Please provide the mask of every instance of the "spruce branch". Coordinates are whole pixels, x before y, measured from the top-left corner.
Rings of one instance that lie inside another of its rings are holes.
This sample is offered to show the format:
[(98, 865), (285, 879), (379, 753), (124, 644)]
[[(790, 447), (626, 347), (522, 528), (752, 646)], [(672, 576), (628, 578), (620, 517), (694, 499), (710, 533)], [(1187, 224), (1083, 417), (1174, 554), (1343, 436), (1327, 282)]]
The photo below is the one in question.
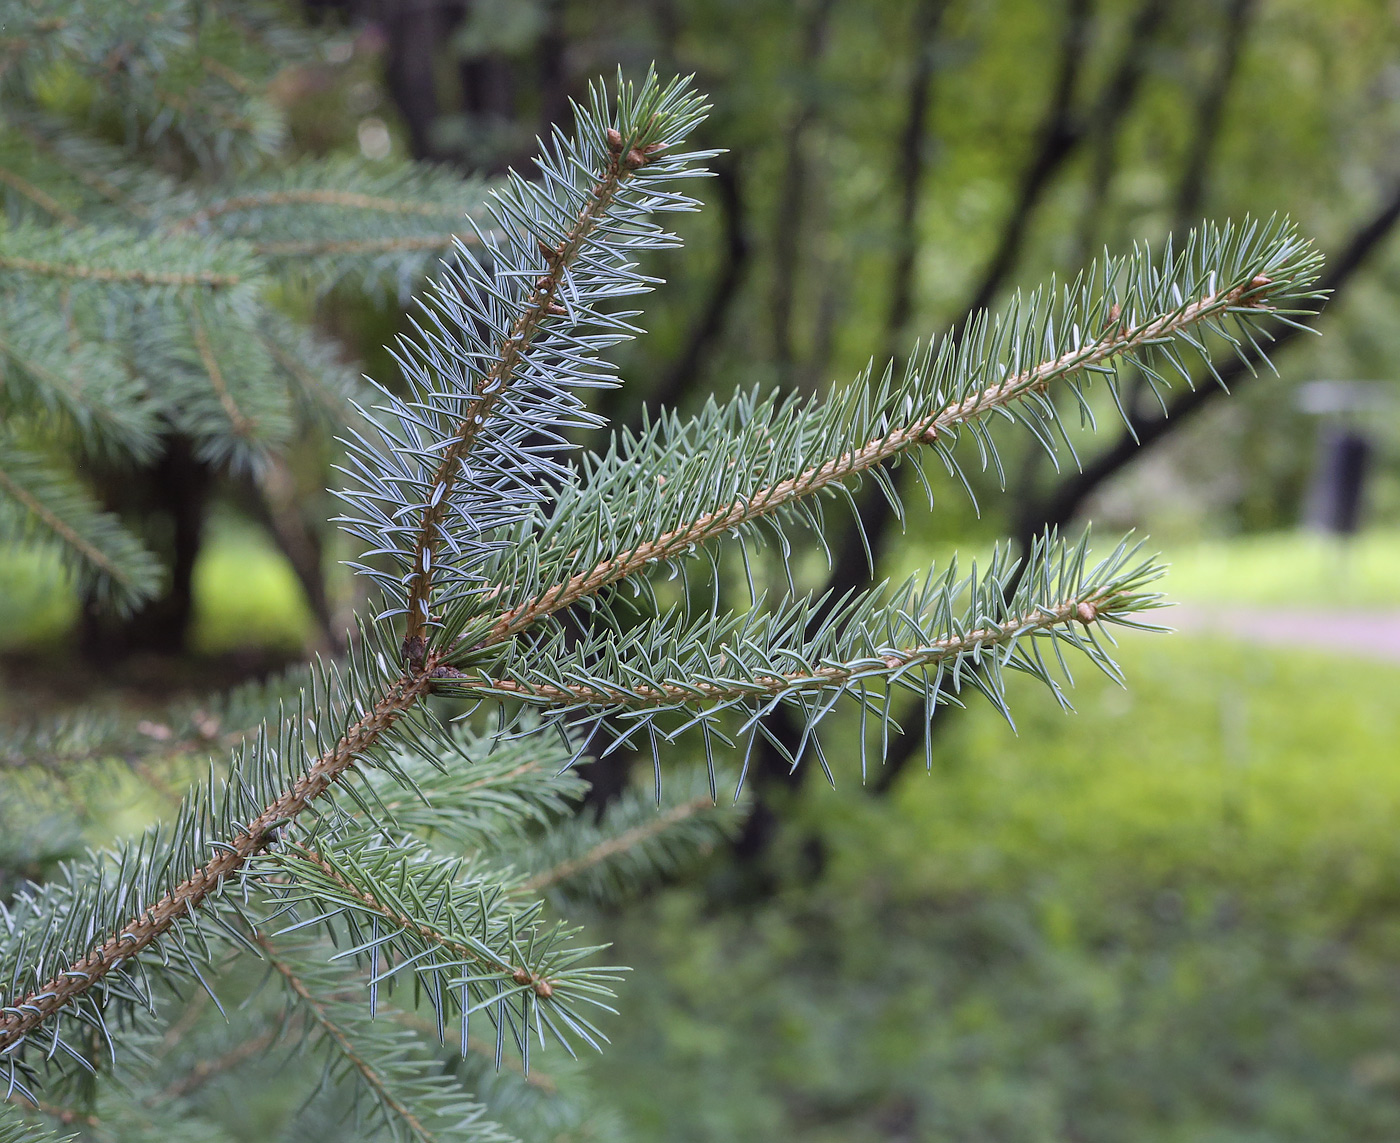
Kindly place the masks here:
[(260, 933), (255, 938), (269, 964), (282, 976), (287, 986), (322, 1033), (342, 1053), (385, 1109), (405, 1126), (411, 1136), (426, 1143), (435, 1143), (436, 1137), (429, 1133), (411, 1110), (395, 1097), (388, 1082), (356, 1050), (348, 1035), (327, 1015), (327, 1006), (319, 1002), (311, 991), (286, 962), (274, 953), (270, 944)]
[(995, 415), (1025, 424), (1053, 454), (1052, 430), (1065, 431), (1046, 393), (1057, 383), (1071, 389), (1085, 411), (1086, 378), (1105, 377), (1116, 402), (1116, 374), (1124, 361), (1135, 360), (1159, 379), (1154, 354), (1178, 369), (1180, 351), (1200, 352), (1204, 335), (1219, 336), (1234, 348), (1257, 344), (1252, 329), (1265, 318), (1293, 321), (1311, 299), (1318, 258), (1284, 222), (1194, 233), (1180, 255), (1169, 249), (1157, 266), (1143, 252), (1094, 267), (1057, 297), (1055, 289), (1013, 302), (1010, 316), (994, 321), (981, 314), (964, 335), (915, 354), (902, 380), (887, 374), (871, 391), (865, 379), (824, 401), (767, 400), (743, 393), (687, 422), (664, 414), (639, 435), (625, 437), (560, 498), (557, 510), (499, 574), (517, 597), (534, 582), (548, 585), (498, 613), (486, 627), (472, 615), (460, 620), (470, 633), (461, 645), (466, 654), (505, 642), (545, 618), (661, 563), (683, 559), (707, 543), (792, 510), (821, 493), (845, 496), (863, 476), (879, 480), (887, 496), (896, 496), (881, 467), (930, 445), (955, 473), (960, 469), (951, 449), (962, 429), (973, 433), (985, 463), (1000, 463), (984, 422)]
[(451, 231), (438, 234), (399, 236), (365, 239), (320, 239), (253, 243), (252, 248), (257, 255), (269, 258), (301, 258), (316, 259), (331, 256), (423, 252), (449, 252), (455, 247), (475, 244), (477, 240), (474, 234)]
[[(461, 756), (474, 760), (469, 768), (438, 768), (405, 751), (394, 755), (393, 772), (369, 777), (376, 798), (373, 804), (380, 829), (387, 834), (406, 830), (422, 838), (436, 850), (465, 854), (492, 852), (511, 839), (517, 839), (553, 823), (583, 797), (587, 785), (567, 768), (571, 755), (561, 744), (542, 742), (534, 735), (501, 742), (498, 737), (505, 728), (496, 726), (494, 733), (478, 736), (461, 729), (452, 737)], [(367, 814), (357, 814), (359, 828), (366, 828)]]
[(1072, 629), (1072, 625), (1114, 620), (1142, 606), (1141, 597), (1090, 595), (1038, 606), (1026, 613), (1010, 617), (1002, 623), (972, 629), (966, 633), (855, 660), (832, 662), (801, 670), (772, 674), (758, 672), (726, 682), (701, 680), (688, 671), (661, 682), (606, 686), (561, 682), (557, 684), (511, 679), (488, 680), (476, 686), (456, 678), (442, 685), (483, 697), (504, 696), (543, 706), (581, 707), (598, 706), (621, 709), (640, 709), (688, 704), (727, 704), (746, 698), (790, 697), (812, 692), (843, 690), (862, 680), (900, 676), (913, 670), (986, 654), (1025, 637)]
[(484, 424), (500, 410), (507, 388), (518, 381), (518, 374), (542, 326), (552, 318), (569, 316), (560, 294), (567, 278), (579, 264), (602, 253), (595, 238), (627, 181), (652, 161), (652, 157), (673, 145), (671, 124), (660, 114), (670, 92), (658, 91), (642, 92), (643, 105), (651, 93), (659, 106), (627, 126), (626, 133), (609, 127), (606, 138), (609, 157), (586, 196), (583, 208), (562, 235), (535, 235), (542, 260), (507, 331), (497, 341), (494, 358), (473, 385), (451, 442), (446, 447), (431, 482), (434, 496), (424, 512), (413, 546), (413, 567), (407, 592), (405, 648), (425, 647), (432, 580), (431, 558), (441, 543), (439, 534), (461, 463), (477, 442)]
[(239, 407), (232, 397), (222, 369), (214, 353), (207, 328), (198, 306), (192, 305), (189, 310), (189, 317), (195, 345), (201, 363), (220, 406), (226, 414), (233, 433), (246, 441), (252, 441), (257, 435), (257, 425)]
[(78, 226), (82, 223), (78, 217), (39, 187), (15, 172), (0, 166), (0, 181), (37, 205), (43, 210), (65, 226)]
[(259, 268), (250, 251), (239, 243), (225, 242), (215, 244), (195, 236), (145, 236), (117, 227), (58, 229), (25, 223), (0, 232), (0, 270), (84, 285), (149, 290), (151, 298), (161, 298), (173, 291), (237, 292), (244, 295), (258, 285)]
[[(75, 133), (65, 124), (32, 108), (7, 107), (3, 129), (14, 131), (41, 158), (51, 164), (61, 176), (96, 196), (96, 202), (120, 207), (123, 213), (139, 220), (149, 219), (154, 213), (149, 202), (170, 196), (171, 181), (143, 167), (132, 167), (119, 149), (88, 136)], [(71, 184), (63, 187), (64, 192), (71, 193)]]
[(237, 285), (242, 279), (237, 275), (200, 271), (185, 273), (135, 269), (122, 269), (82, 264), (53, 262), (0, 254), (0, 269), (33, 274), (40, 276), (66, 278), (83, 281), (126, 283), (142, 286), (163, 286), (192, 287), (197, 286), (220, 287)]
[[(222, 216), (296, 205), (331, 206), (363, 211), (421, 216), (432, 218), (456, 217), (458, 212), (453, 206), (437, 203), (407, 201), (401, 198), (326, 188), (298, 188), (250, 193), (223, 198), (184, 217), (167, 224), (168, 229), (174, 232), (200, 229), (212, 220)], [(473, 235), (463, 240), (475, 240)]]
[[(11, 1101), (0, 1102), (0, 1143), (60, 1143), (60, 1137), (36, 1125), (25, 1121), (19, 1108)], [(47, 1114), (49, 1110), (47, 1105), (40, 1105), (38, 1101), (24, 1100), (24, 1104), (39, 1112)], [(74, 1120), (64, 1120), (64, 1109), (54, 1108), (55, 1118), (67, 1125)], [(71, 1143), (72, 1135), (62, 1136), (63, 1143)]]
[(0, 408), (12, 421), (37, 422), (36, 408), (52, 418), (47, 435), (71, 434), (92, 455), (148, 462), (157, 451), (160, 426), (157, 401), (152, 399), (141, 379), (94, 340), (76, 338), (73, 331), (54, 321), (41, 302), (19, 297), (9, 300), (0, 322)]
[(1096, 563), (1090, 561), (1087, 533), (1071, 546), (1050, 534), (1036, 543), (1022, 565), (999, 548), (986, 569), (960, 578), (955, 562), (943, 574), (914, 577), (893, 591), (883, 586), (833, 602), (808, 596), (769, 610), (760, 599), (745, 613), (687, 618), (677, 611), (626, 625), (604, 608), (595, 609), (592, 629), (580, 637), (560, 628), (474, 671), (456, 671), (442, 680), (441, 689), (480, 701), (510, 699), (538, 709), (585, 741), (606, 725), (615, 744), (641, 738), (651, 749), (659, 780), (658, 740), (670, 741), (696, 729), (704, 735), (711, 768), (710, 735), (729, 745), (735, 739), (731, 711), (750, 750), (764, 716), (781, 704), (797, 710), (804, 731), (801, 745), (788, 759), (795, 767), (809, 743), (826, 768), (814, 730), (841, 699), (847, 698), (888, 726), (890, 697), (898, 689), (911, 690), (930, 703), (953, 701), (966, 688), (978, 690), (1009, 718), (1004, 692), (1006, 671), (1028, 672), (1064, 702), (1059, 679), (1040, 648), (1052, 648), (1060, 676), (1071, 677), (1060, 648), (1069, 646), (1116, 679), (1118, 670), (1094, 633), (1112, 625), (1142, 626), (1139, 613), (1160, 605), (1160, 597), (1147, 589), (1161, 570), (1125, 542)]
[[(415, 852), (409, 847), (372, 848), (326, 853), (293, 845), (280, 854), (275, 869), (288, 873), (298, 882), (299, 892), (318, 903), (334, 900), (350, 901), (354, 909), (384, 921), (393, 930), (397, 930), (500, 978), (501, 983), (527, 989), (540, 999), (550, 999), (559, 981), (542, 975), (524, 964), (514, 964), (486, 939), (451, 934), (441, 925), (418, 921), (424, 900), (437, 900), (436, 894), (414, 893), (419, 899), (404, 907), (380, 900), (364, 885), (383, 880), (367, 870), (367, 862), (399, 862), (403, 874), (397, 878), (401, 894), (411, 875), (410, 868), (426, 851)], [(461, 875), (464, 865), (459, 861), (438, 864), (424, 880), (426, 886), (448, 892)], [(478, 921), (456, 924), (459, 935), (485, 926)], [(298, 899), (289, 892), (284, 900)], [(521, 922), (512, 917), (512, 928)]]
[(200, 1059), (188, 1073), (173, 1080), (160, 1090), (160, 1100), (166, 1101), (184, 1098), (218, 1077), (236, 1069), (246, 1062), (259, 1058), (273, 1047), (285, 1028), (273, 1028), (242, 1040), (218, 1056)]
[[(568, 429), (600, 423), (578, 394), (614, 381), (603, 352), (636, 332), (635, 314), (616, 305), (652, 287), (637, 257), (677, 243), (654, 219), (697, 206), (675, 183), (702, 172), (678, 147), (706, 110), (687, 84), (648, 79), (578, 107), (578, 138), (555, 134), (536, 183), (507, 178), (432, 287), (414, 335), (396, 346), (406, 383), (348, 432), (345, 530), (366, 544), (356, 567), (381, 588), (382, 602), (344, 668), (326, 666), (191, 796), (174, 821), (126, 847), (69, 864), (47, 885), (26, 887), (0, 914), (0, 1057), (17, 1086), (33, 1080), (37, 1054), (89, 1067), (102, 1043), (113, 1054), (123, 1021), (157, 1011), (157, 991), (218, 963), (216, 946), (266, 951), (267, 907), (276, 910), (275, 967), (340, 1073), (357, 1076), (394, 1132), (443, 1135), (368, 1057), (371, 1022), (345, 1004), (330, 970), (280, 943), (288, 932), (321, 929), (369, 974), (370, 1011), (400, 983), (431, 1004), (438, 1032), (479, 1012), (494, 1023), (497, 1063), (510, 1037), (528, 1066), (532, 1042), (600, 1043), (590, 1013), (607, 1005), (615, 978), (532, 894), (623, 890), (721, 837), (734, 820), (714, 808), (714, 742), (752, 741), (779, 703), (800, 711), (805, 736), (789, 759), (796, 766), (809, 742), (826, 769), (816, 728), (843, 697), (858, 705), (863, 771), (870, 718), (887, 735), (892, 694), (911, 689), (930, 707), (976, 689), (1007, 715), (1005, 675), (1025, 671), (1063, 702), (1069, 650), (1115, 677), (1109, 626), (1141, 626), (1156, 569), (1125, 542), (1094, 564), (1087, 545), (1044, 537), (1020, 565), (1001, 550), (979, 575), (947, 571), (835, 600), (797, 596), (730, 615), (658, 607), (647, 569), (684, 564), (731, 532), (746, 544), (763, 525), (822, 524), (821, 504), (871, 479), (898, 505), (887, 467), (929, 451), (961, 475), (954, 445), (972, 435), (984, 467), (1000, 463), (988, 425), (999, 416), (1033, 432), (1049, 450), (1069, 439), (1052, 395), (1063, 387), (1092, 420), (1087, 384), (1132, 359), (1159, 382), (1212, 341), (1252, 355), (1262, 320), (1293, 322), (1315, 298), (1316, 258), (1285, 223), (1204, 229), (1182, 251), (1109, 260), (1066, 288), (1038, 292), (914, 356), (909, 367), (808, 402), (741, 393), (686, 420), (666, 412), (601, 455), (562, 460)], [(258, 293), (276, 243), (426, 241), (445, 230), (423, 211), (382, 209), (366, 184), (331, 189), (307, 173), (282, 186), (242, 187), (221, 202), (161, 200), (152, 233), (80, 252), (72, 231), (23, 225), (0, 235), (0, 268), (37, 278), (23, 263), (62, 268), (80, 319), (119, 295), (134, 305), (151, 359), (186, 386), (181, 425), (230, 460), (236, 437), (278, 440), (290, 432), (276, 402), (249, 404), (270, 376), (321, 377), (317, 347), (269, 326)], [(638, 739), (657, 744), (697, 730), (705, 740), (710, 798), (696, 783), (656, 818), (643, 819), (640, 796), (598, 830), (558, 829), (558, 849), (536, 841), (580, 787), (549, 772), (568, 765), (602, 729), (604, 752)], [(426, 699), (437, 693), (502, 705), (505, 719), (480, 739), (446, 732)], [(372, 235), (346, 239), (325, 224), (347, 210), (376, 221)], [(77, 30), (64, 52), (109, 45), (111, 26)], [(142, 324), (158, 312), (194, 313), (171, 335)], [(629, 579), (643, 602), (632, 608), (617, 591)], [(537, 739), (553, 729), (565, 742), (546, 750)], [(191, 147), (207, 127), (190, 111)], [(167, 245), (176, 265), (150, 262)]]
[(632, 788), (610, 804), (601, 821), (593, 822), (589, 815), (578, 815), (557, 824), (530, 854), (535, 871), (517, 887), (523, 895), (545, 893), (613, 900), (672, 871), (710, 850), (714, 845), (737, 830), (740, 811), (716, 803), (715, 795), (703, 775), (675, 774), (656, 799)]

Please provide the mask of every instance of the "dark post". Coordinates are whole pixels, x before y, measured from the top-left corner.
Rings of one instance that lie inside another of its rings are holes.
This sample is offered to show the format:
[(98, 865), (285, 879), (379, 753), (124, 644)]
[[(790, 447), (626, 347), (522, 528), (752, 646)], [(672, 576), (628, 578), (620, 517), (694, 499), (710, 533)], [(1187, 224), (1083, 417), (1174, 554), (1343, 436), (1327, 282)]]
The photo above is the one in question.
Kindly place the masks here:
[(1306, 522), (1313, 529), (1340, 535), (1353, 535), (1358, 531), (1363, 503), (1364, 485), (1369, 468), (1372, 450), (1371, 442), (1359, 431), (1351, 427), (1329, 426), (1321, 436), (1317, 466), (1307, 501)]

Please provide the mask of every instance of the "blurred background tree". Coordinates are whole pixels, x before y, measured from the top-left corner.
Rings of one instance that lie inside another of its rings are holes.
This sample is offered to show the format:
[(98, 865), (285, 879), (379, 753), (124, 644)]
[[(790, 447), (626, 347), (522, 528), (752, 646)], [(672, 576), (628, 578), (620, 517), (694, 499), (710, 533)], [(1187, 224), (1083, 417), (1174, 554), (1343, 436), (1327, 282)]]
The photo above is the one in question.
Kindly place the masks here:
[[(648, 307), (649, 335), (624, 349), (628, 387), (603, 397), (610, 415), (637, 424), (643, 404), (694, 406), (712, 391), (760, 383), (810, 391), (862, 368), (877, 330), (895, 360), (1025, 282), (1072, 272), (1104, 245), (1159, 244), (1199, 218), (1288, 212), (1328, 255), (1323, 339), (1298, 338), (1277, 356), (1280, 377), (1221, 363), (1231, 400), (1208, 377), (1157, 402), (1147, 377), (1131, 387), (1125, 427), (1081, 443), (1082, 467), (1056, 472), (1034, 448), (1009, 455), (1010, 497), (992, 497), (996, 473), (975, 484), (982, 515), (946, 480), (934, 524), (903, 532), (873, 489), (861, 505), (881, 574), (896, 574), (949, 549), (1076, 518), (1143, 527), (1170, 549), (1190, 548), (1169, 586), (1197, 603), (1303, 610), (1335, 623), (1338, 608), (1396, 609), (1397, 425), (1396, 221), (1400, 220), (1400, 30), (1383, 0), (1055, 0), (806, 0), (514, 0), (305, 0), (320, 53), (263, 61), (289, 127), (275, 160), (332, 153), (432, 160), (466, 173), (520, 165), (587, 79), (614, 66), (694, 72), (716, 107), (701, 143), (728, 148), (667, 287)], [(655, 1006), (620, 1043), (632, 1078), (612, 1090), (643, 1138), (1233, 1139), (1392, 1138), (1400, 1108), (1393, 833), (1396, 668), (1376, 660), (1211, 643), (1192, 635), (1192, 653), (1129, 650), (1134, 697), (1094, 691), (1084, 700), (1083, 750), (1022, 746), (978, 713), (939, 727), (930, 779), (917, 719), (875, 786), (892, 794), (866, 814), (787, 787), (786, 767), (770, 756), (740, 855), (616, 918), (624, 958), (648, 980), (627, 1002)], [(1299, 521), (1325, 421), (1299, 409), (1299, 387), (1316, 379), (1378, 381), (1364, 536), (1347, 550), (1310, 544), (1288, 531)], [(381, 377), (390, 375), (380, 348), (403, 319), (393, 296), (352, 288), (278, 295)], [(10, 642), (48, 643), (69, 620), (15, 558), (14, 618)], [(225, 521), (241, 500), (228, 487), (199, 557), (209, 577), (259, 556)], [(854, 534), (798, 564), (810, 585), (864, 581), (867, 557)], [(314, 631), (294, 578), (270, 586), (298, 639)], [(236, 647), (247, 624), (211, 616), (203, 650)], [(627, 787), (626, 761), (591, 773), (597, 802)], [(1045, 711), (1031, 741), (1054, 738), (1057, 716)], [(770, 872), (756, 888), (746, 872), (759, 852)], [(227, 617), (230, 593), (207, 594)]]
[(346, 80), (322, 60), (317, 43), (265, 6), (132, 5), (99, 10), (78, 1), (68, 6), (6, 9), (4, 130), (0, 156), (7, 220), (0, 242), (5, 294), (1, 343), (6, 421), (0, 461), (0, 521), (59, 551), (83, 596), (82, 647), (88, 658), (110, 661), (143, 649), (173, 655), (185, 650), (194, 606), (193, 575), (210, 504), (221, 495), (263, 525), (295, 572), (326, 648), (341, 643), (322, 566), (330, 434), (347, 426), (358, 383), (333, 345), (311, 327), (317, 300), (338, 288), (403, 300), (461, 233), (473, 237), (464, 216), (480, 202), (480, 187), (449, 172), (387, 158), (387, 148), (362, 141), (363, 160), (330, 155), (336, 125), (298, 134), (289, 107), (298, 85), (286, 69), (300, 67), (302, 89)]

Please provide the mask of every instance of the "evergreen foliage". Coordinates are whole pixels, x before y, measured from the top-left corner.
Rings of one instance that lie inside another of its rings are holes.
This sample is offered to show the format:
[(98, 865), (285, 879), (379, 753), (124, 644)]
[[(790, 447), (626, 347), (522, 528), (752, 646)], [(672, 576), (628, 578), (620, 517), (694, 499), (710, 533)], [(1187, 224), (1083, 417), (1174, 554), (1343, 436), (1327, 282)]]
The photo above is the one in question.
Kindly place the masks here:
[(219, 470), (260, 474), (314, 423), (343, 424), (358, 383), (311, 328), (276, 311), (276, 293), (292, 284), (318, 293), (339, 284), (404, 295), (461, 240), (475, 240), (462, 215), (480, 206), (483, 188), (448, 171), (409, 163), (368, 164), (337, 158), (285, 161), (286, 118), (267, 90), (279, 65), (309, 57), (316, 42), (291, 28), (271, 4), (199, 4), (191, 0), (113, 5), (85, 0), (9, 0), (0, 7), (0, 189), (6, 209), (0, 244), (0, 540), (25, 534), (60, 550), (84, 594), (102, 608), (128, 612), (161, 590), (160, 563), (79, 476), (94, 459), (116, 473), (153, 463), (170, 434), (191, 440), (195, 456)]
[[(234, 1025), (249, 1006), (267, 1022), (244, 1060), (305, 1040), (323, 1063), (319, 1089), (287, 1129), (293, 1138), (499, 1139), (529, 1120), (519, 1089), (481, 1078), (479, 1058), (535, 1076), (541, 1048), (601, 1047), (618, 972), (556, 908), (623, 893), (721, 839), (735, 815), (715, 802), (720, 760), (739, 769), (771, 709), (789, 705), (805, 727), (802, 749), (827, 769), (816, 726), (842, 696), (859, 704), (864, 748), (879, 755), (895, 693), (913, 689), (931, 705), (976, 689), (1005, 710), (1004, 672), (1026, 671), (1058, 693), (1075, 654), (1112, 673), (1109, 628), (1142, 625), (1157, 568), (1125, 541), (1104, 558), (1054, 537), (963, 578), (954, 569), (835, 601), (790, 592), (770, 605), (761, 539), (800, 523), (822, 533), (824, 510), (870, 479), (897, 501), (888, 467), (933, 457), (957, 471), (956, 440), (972, 436), (981, 464), (996, 464), (991, 422), (1004, 418), (1055, 448), (1061, 390), (1093, 416), (1092, 377), (1112, 394), (1119, 365), (1134, 360), (1165, 385), (1208, 340), (1248, 348), (1267, 323), (1307, 313), (1318, 260), (1286, 223), (1203, 229), (1178, 250), (1106, 260), (1066, 289), (1051, 286), (917, 355), (903, 374), (867, 375), (821, 399), (781, 400), (744, 392), (687, 420), (666, 412), (601, 455), (569, 456), (569, 432), (598, 424), (586, 391), (614, 381), (603, 351), (637, 332), (626, 300), (656, 284), (642, 260), (677, 243), (656, 219), (698, 205), (683, 189), (709, 155), (683, 149), (707, 108), (686, 82), (648, 78), (591, 90), (572, 137), (553, 136), (531, 182), (515, 174), (493, 192), (425, 299), (416, 335), (396, 346), (405, 384), (381, 389), (349, 443), (346, 531), (365, 545), (355, 565), (379, 592), (343, 662), (320, 662), (278, 691), (270, 718), (229, 720), (239, 740), (167, 821), (121, 847), (80, 857), (13, 893), (0, 928), (0, 1053), (13, 1102), (32, 1109), (66, 1108), (85, 1135), (142, 1105), (179, 1120), (181, 1137), (224, 1137), (204, 1108), (152, 1094), (172, 1031), (202, 992), (217, 997)], [(253, 464), (291, 429), (254, 373), (219, 384), (227, 346), (260, 344), (258, 284), (309, 243), (340, 258), (366, 229), (343, 214), (403, 190), (296, 172), (188, 204), (160, 235), (110, 244), (95, 231), (12, 225), (0, 258), (31, 290), (64, 282), (85, 312), (114, 317), (113, 355), (140, 341), (185, 364), (214, 400), (183, 406), (186, 426), (222, 464)], [(634, 741), (655, 753), (659, 814), (633, 795), (596, 821), (559, 822), (582, 791), (568, 764)], [(225, 161), (265, 146), (270, 130), (256, 103), (237, 90), (228, 104), (153, 116), (175, 145)], [(134, 108), (188, 98), (170, 86), (213, 82), (147, 66), (172, 32), (155, 20), (121, 72)], [(54, 50), (93, 70), (130, 10), (93, 5), (93, 24), (62, 33)], [(667, 574), (711, 586), (733, 568), (725, 537), (754, 585), (748, 610), (724, 616), (705, 591), (677, 593)], [(692, 732), (710, 760), (709, 774), (661, 779), (660, 744)], [(418, 226), (421, 213), (373, 208), (376, 224)], [(45, 751), (51, 770), (82, 749), (61, 735)], [(240, 425), (224, 396), (269, 398)], [(268, 376), (274, 356), (254, 351), (237, 366)], [(227, 115), (246, 123), (246, 134), (212, 143)], [(161, 242), (161, 269), (142, 261), (143, 242)], [(268, 976), (262, 992), (239, 977), (260, 966)], [(243, 226), (286, 227), (277, 243)], [(443, 1067), (443, 1046), (467, 1063)]]

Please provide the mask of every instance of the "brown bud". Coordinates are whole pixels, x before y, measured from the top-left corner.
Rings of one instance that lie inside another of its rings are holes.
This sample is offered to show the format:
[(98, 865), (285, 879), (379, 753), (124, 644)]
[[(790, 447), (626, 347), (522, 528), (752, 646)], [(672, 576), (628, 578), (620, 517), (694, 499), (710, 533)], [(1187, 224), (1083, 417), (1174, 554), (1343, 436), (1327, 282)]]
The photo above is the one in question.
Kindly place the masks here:
[(608, 149), (614, 154), (620, 154), (622, 147), (622, 138), (619, 132), (615, 129), (610, 127), (605, 131)]
[(427, 647), (425, 639), (421, 636), (415, 635), (404, 638), (401, 651), (404, 661), (415, 670), (421, 670), (426, 652)]
[(1270, 308), (1269, 298), (1260, 295), (1262, 291), (1272, 284), (1273, 280), (1265, 275), (1257, 275), (1244, 287), (1236, 292), (1235, 297), (1245, 305), (1254, 308)]
[(563, 316), (567, 314), (566, 308), (557, 302), (551, 302), (546, 308), (547, 312), (552, 315)]
[(639, 149), (633, 148), (628, 151), (624, 162), (627, 167), (631, 169), (636, 169), (645, 165), (648, 160), (646, 155)]
[(1079, 620), (1086, 626), (1094, 622), (1098, 614), (1096, 606), (1092, 603), (1086, 601), (1080, 603), (1076, 609), (1076, 613)]
[(512, 974), (512, 978), (518, 985), (528, 985), (532, 983), (532, 978), (530, 973), (523, 966), (514, 970)]
[(547, 274), (536, 277), (535, 284), (536, 289), (540, 291), (545, 291), (549, 289), (552, 283), (552, 279)]
[(668, 145), (662, 142), (656, 142), (647, 145), (642, 148), (644, 154), (650, 156), (665, 151)]
[(558, 249), (547, 244), (542, 238), (537, 238), (537, 242), (540, 253), (547, 259), (552, 260), (560, 256), (560, 252)]
[(533, 986), (536, 994), (542, 999), (547, 999), (551, 997), (553, 992), (552, 985), (544, 979), (537, 980)]

